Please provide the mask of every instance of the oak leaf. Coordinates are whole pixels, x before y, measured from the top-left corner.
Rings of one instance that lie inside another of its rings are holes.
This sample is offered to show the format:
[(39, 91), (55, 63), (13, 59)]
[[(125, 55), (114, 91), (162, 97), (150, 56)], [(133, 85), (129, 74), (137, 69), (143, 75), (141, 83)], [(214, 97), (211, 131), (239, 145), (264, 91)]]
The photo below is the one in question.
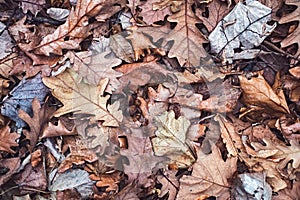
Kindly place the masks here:
[(205, 50), (202, 45), (203, 43), (207, 43), (207, 39), (198, 29), (195, 24), (201, 21), (197, 18), (192, 10), (192, 4), (195, 2), (192, 0), (186, 0), (182, 6), (181, 4), (181, 9), (179, 12), (169, 16), (167, 20), (170, 22), (176, 22), (177, 24), (173, 30), (168, 33), (168, 37), (165, 38), (167, 43), (169, 41), (175, 41), (171, 48), (168, 55), (170, 58), (177, 57), (178, 60), (181, 66), (199, 66), (200, 64), (201, 58), (205, 58), (208, 56)]
[(21, 136), (19, 134), (15, 133), (10, 133), (10, 129), (8, 125), (0, 129), (0, 139), (1, 137), (0, 144), (0, 149), (1, 151), (5, 151), (11, 153), (15, 153), (15, 151), (11, 149), (11, 147), (15, 147), (20, 145), (15, 141)]
[(154, 119), (158, 128), (155, 133), (156, 137), (152, 138), (151, 141), (153, 146), (154, 152), (156, 156), (164, 156), (170, 159), (169, 164), (174, 164), (178, 166), (176, 167), (182, 168), (190, 166), (195, 160), (193, 153), (190, 147), (187, 143), (186, 138), (187, 131), (190, 125), (190, 121), (182, 117), (182, 116), (175, 120), (175, 113), (172, 111), (166, 112), (159, 116)]
[(0, 51), (0, 59), (2, 59), (9, 55), (12, 51), (11, 49), (13, 46), (12, 40), (7, 30), (4, 29), (6, 29), (6, 25), (1, 22), (0, 23), (0, 44), (1, 42)]
[[(281, 24), (287, 23), (295, 21), (299, 21), (300, 9), (300, 2), (297, 0), (288, 0), (284, 2), (286, 3), (284, 4), (295, 6), (297, 7), (297, 9), (290, 13), (282, 17), (279, 21), (280, 25)], [(286, 47), (296, 43), (297, 45), (298, 43), (298, 49), (295, 55), (295, 57), (298, 57), (300, 54), (300, 25), (298, 24), (296, 29), (285, 38), (284, 39), (281, 43), (282, 48), (283, 47)]]
[(220, 199), (228, 199), (230, 195), (229, 192), (230, 185), (227, 179), (231, 177), (236, 170), (237, 158), (232, 157), (227, 159), (226, 162), (223, 160), (219, 149), (214, 145), (212, 147), (212, 153), (207, 155), (203, 153), (200, 148), (198, 154), (198, 158), (196, 162), (193, 166), (193, 171), (191, 175), (184, 175), (180, 180), (180, 188), (176, 199), (186, 199), (187, 195), (191, 199), (195, 199), (200, 198), (204, 196), (213, 196), (220, 197)]
[(107, 77), (109, 78), (109, 83), (106, 89), (106, 91), (110, 93), (120, 86), (120, 84), (116, 77), (119, 77), (123, 74), (112, 69), (114, 67), (122, 63), (122, 61), (114, 56), (110, 51), (106, 51), (99, 54), (96, 54), (91, 51), (80, 51), (82, 52), (75, 53), (69, 52), (67, 56), (70, 60), (73, 65), (73, 69), (81, 76), (87, 80), (87, 83), (94, 85), (98, 85), (100, 80)]
[[(109, 111), (107, 106), (107, 102), (110, 97), (109, 95), (104, 96), (103, 94), (108, 82), (106, 78), (96, 86), (94, 86), (84, 83), (81, 77), (73, 69), (68, 69), (61, 74), (60, 74), (55, 77), (47, 77), (43, 78), (43, 82), (50, 88), (52, 89), (52, 94), (62, 102), (64, 106), (58, 109), (54, 114), (56, 117), (72, 112), (76, 114), (89, 114), (93, 115), (93, 120), (100, 120), (104, 121), (102, 126), (118, 126), (120, 120), (121, 121), (122, 116), (120, 112), (111, 112)], [(115, 113), (119, 116), (114, 116)], [(112, 105), (110, 108), (114, 108), (115, 109)]]
[(4, 169), (8, 171), (4, 174), (1, 174), (0, 179), (0, 184), (1, 186), (11, 178), (13, 174), (17, 172), (20, 166), (21, 161), (19, 157), (15, 157), (13, 158), (1, 159), (0, 162), (0, 167), (3, 172), (3, 168)]
[(283, 113), (289, 113), (289, 109), (283, 93), (279, 91), (279, 92), (274, 91), (271, 87), (265, 80), (263, 76), (259, 74), (258, 77), (252, 77), (249, 81), (246, 77), (242, 76), (239, 76), (240, 84), (243, 91), (242, 98), (245, 104), (252, 109), (260, 111), (261, 110), (268, 114), (272, 115), (272, 116), (276, 115), (280, 115)]
[[(49, 53), (55, 54), (62, 55), (62, 49), (80, 49), (80, 42), (91, 34), (90, 30), (92, 26), (89, 26), (89, 18), (96, 16), (99, 12), (105, 8), (110, 5), (113, 6), (114, 2), (98, 0), (78, 0), (76, 4), (76, 8), (71, 10), (66, 22), (62, 25), (57, 28), (53, 34), (50, 34), (43, 38), (41, 42), (38, 46), (33, 48), (32, 50), (35, 50), (36, 53), (41, 54), (48, 56), (51, 54)], [(114, 13), (108, 13), (111, 15)]]
[(32, 151), (40, 138), (41, 135), (44, 127), (47, 126), (48, 121), (52, 116), (56, 108), (52, 107), (53, 108), (47, 107), (45, 103), (42, 108), (39, 101), (37, 98), (34, 98), (32, 102), (33, 116), (31, 117), (28, 113), (21, 109), (18, 112), (18, 116), (22, 119), (29, 125), (30, 129), (30, 131), (24, 130), (26, 129), (23, 130), (24, 134), (29, 141), (30, 141), (30, 145), (29, 150)]
[(144, 21), (149, 25), (153, 24), (155, 22), (162, 20), (164, 20), (164, 17), (171, 14), (170, 8), (168, 6), (160, 8), (156, 8), (155, 9), (154, 4), (161, 2), (158, 0), (151, 0), (147, 1), (142, 5), (139, 7), (142, 9), (141, 14), (143, 18), (143, 22)]

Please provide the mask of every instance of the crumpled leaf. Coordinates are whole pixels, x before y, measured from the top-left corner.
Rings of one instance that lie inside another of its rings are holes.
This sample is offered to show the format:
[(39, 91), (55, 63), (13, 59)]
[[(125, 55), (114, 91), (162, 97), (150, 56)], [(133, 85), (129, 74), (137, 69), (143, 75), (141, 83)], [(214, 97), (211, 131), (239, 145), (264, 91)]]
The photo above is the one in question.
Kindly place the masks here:
[[(53, 114), (57, 117), (67, 113), (73, 112), (77, 114), (89, 114), (94, 115), (93, 120), (100, 120), (104, 121), (102, 126), (118, 126), (119, 122), (122, 121), (122, 116), (120, 112), (109, 112), (107, 109), (107, 101), (110, 97), (109, 95), (103, 96), (104, 90), (108, 83), (107, 79), (95, 86), (90, 85), (83, 82), (81, 76), (71, 69), (68, 69), (61, 74), (60, 74), (55, 77), (47, 77), (43, 78), (43, 82), (50, 88), (52, 89), (52, 94), (62, 102), (65, 105), (59, 109)], [(115, 113), (119, 116), (114, 116)]]
[(109, 43), (110, 47), (115, 54), (116, 54), (116, 56), (129, 63), (132, 63), (134, 59), (134, 54), (133, 49), (129, 41), (125, 39), (125, 37), (121, 34), (116, 34), (109, 37), (110, 41)]
[(20, 134), (14, 133), (10, 133), (10, 127), (8, 125), (0, 129), (0, 139), (1, 137), (0, 144), (0, 149), (1, 151), (5, 151), (11, 153), (15, 153), (15, 151), (11, 149), (11, 147), (15, 147), (20, 145), (15, 141), (20, 137)]
[(67, 9), (59, 8), (50, 7), (52, 8), (47, 9), (47, 14), (52, 18), (59, 21), (65, 21), (69, 15), (70, 13), (71, 12)]
[(211, 51), (218, 54), (224, 52), (224, 57), (230, 61), (234, 54), (234, 49), (239, 48), (241, 43), (243, 49), (250, 49), (254, 47), (259, 45), (274, 29), (276, 25), (271, 26), (266, 24), (271, 18), (271, 9), (265, 6), (257, 1), (246, 1), (248, 5), (245, 5), (241, 2), (237, 3), (237, 4), (231, 12), (219, 22), (217, 26), (214, 30), (209, 36), (209, 40), (211, 45)]
[(220, 151), (214, 144), (212, 147), (212, 153), (207, 155), (200, 150), (199, 149), (198, 156), (196, 163), (195, 162), (193, 166), (193, 171), (191, 175), (184, 175), (180, 180), (180, 188), (177, 196), (177, 200), (184, 199), (188, 196), (190, 199), (194, 199), (204, 197), (215, 196), (221, 199), (228, 199), (230, 195), (229, 192), (229, 183), (227, 179), (231, 177), (236, 170), (237, 158), (232, 157), (227, 159), (226, 162), (222, 159)]
[(283, 113), (289, 113), (289, 109), (283, 93), (279, 91), (275, 92), (265, 80), (263, 76), (259, 74), (258, 73), (258, 77), (252, 77), (249, 81), (247, 78), (243, 76), (239, 76), (240, 84), (243, 91), (242, 97), (245, 104), (251, 108), (252, 110), (263, 111), (268, 114), (272, 116), (276, 115), (280, 115)]
[(34, 98), (37, 98), (40, 103), (42, 104), (49, 90), (43, 83), (41, 78), (41, 74), (37, 74), (34, 78), (30, 79), (23, 79), (10, 93), (7, 97), (5, 97), (2, 103), (3, 104), (1, 108), (1, 114), (8, 117), (16, 122), (16, 126), (18, 127), (22, 127), (26, 126), (26, 124), (23, 120), (19, 118), (18, 114), (18, 110), (20, 109), (24, 111), (30, 115), (31, 117), (32, 113), (32, 108), (31, 104)]
[(256, 200), (260, 200), (262, 199), (267, 200), (271, 200), (272, 198), (272, 190), (270, 186), (266, 181), (265, 179), (265, 175), (262, 173), (242, 173), (244, 174), (239, 174), (235, 181), (234, 187), (232, 188), (234, 199), (241, 199)]
[[(300, 25), (298, 24), (296, 29), (285, 38), (283, 40), (281, 43), (282, 48), (283, 47), (286, 47), (296, 43), (297, 45), (298, 43), (298, 49), (295, 55), (295, 57), (298, 57), (300, 54)], [(295, 21), (298, 21), (299, 23), (300, 7), (300, 2), (297, 0), (286, 0), (285, 3), (285, 4), (290, 5), (297, 6), (297, 9), (290, 13), (282, 17), (279, 21), (280, 24), (287, 23)]]
[[(36, 53), (41, 54), (48, 56), (52, 53), (53, 54), (62, 55), (62, 49), (80, 49), (80, 42), (91, 34), (90, 30), (92, 26), (89, 26), (89, 18), (97, 15), (101, 10), (110, 6), (113, 6), (114, 2), (109, 1), (95, 0), (78, 0), (76, 4), (76, 8), (71, 10), (71, 11), (66, 22), (62, 25), (57, 28), (54, 33), (50, 34), (43, 38), (40, 44), (32, 49), (30, 50), (35, 50)], [(109, 13), (109, 15), (113, 15), (115, 13)]]
[(91, 51), (83, 51), (76, 53), (71, 53), (71, 52), (67, 55), (70, 59), (73, 65), (73, 69), (79, 74), (87, 80), (87, 83), (97, 86), (102, 78), (109, 78), (109, 83), (106, 89), (106, 92), (112, 93), (115, 89), (119, 87), (120, 84), (116, 77), (119, 77), (123, 74), (112, 69), (112, 68), (118, 65), (122, 62), (121, 60), (112, 55), (110, 51), (106, 51), (99, 54), (95, 53)]
[(7, 30), (5, 30), (6, 26), (1, 21), (0, 24), (0, 45), (1, 43), (0, 50), (0, 59), (2, 59), (9, 55), (12, 51), (11, 49), (13, 46), (12, 40)]
[(175, 119), (175, 115), (174, 111), (169, 111), (171, 112), (166, 112), (159, 116), (158, 115), (155, 119), (158, 130), (155, 133), (156, 137), (152, 138), (151, 140), (153, 147), (154, 152), (156, 156), (164, 156), (170, 159), (169, 164), (174, 164), (180, 168), (184, 168), (189, 166), (196, 160), (190, 147), (186, 141), (186, 137), (187, 131), (190, 125), (190, 121), (182, 117)]
[(60, 191), (74, 188), (81, 194), (81, 198), (87, 198), (93, 192), (92, 189), (94, 183), (89, 177), (89, 173), (84, 170), (80, 169), (72, 169), (62, 173), (58, 173), (52, 183), (49, 187), (50, 192), (51, 191)]

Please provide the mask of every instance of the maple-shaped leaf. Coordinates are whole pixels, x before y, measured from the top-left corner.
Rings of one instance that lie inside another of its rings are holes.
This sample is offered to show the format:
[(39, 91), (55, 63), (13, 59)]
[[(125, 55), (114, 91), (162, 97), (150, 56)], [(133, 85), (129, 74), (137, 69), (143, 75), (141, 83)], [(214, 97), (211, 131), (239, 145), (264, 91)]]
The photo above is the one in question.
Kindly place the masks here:
[(122, 63), (122, 61), (114, 56), (110, 51), (106, 51), (99, 54), (96, 54), (91, 51), (83, 51), (76, 53), (69, 53), (68, 56), (73, 64), (74, 64), (73, 69), (78, 73), (87, 80), (88, 83), (94, 85), (98, 85), (100, 80), (104, 78), (109, 78), (109, 83), (106, 91), (110, 93), (120, 86), (120, 84), (116, 77), (119, 77), (123, 74), (112, 69), (114, 67)]
[(252, 77), (249, 81), (246, 77), (242, 76), (239, 76), (240, 84), (243, 91), (242, 97), (245, 104), (251, 108), (253, 110), (259, 111), (261, 110), (271, 115), (280, 115), (283, 113), (289, 113), (289, 109), (283, 93), (279, 91), (279, 92), (274, 91), (271, 87), (266, 81), (263, 76), (259, 74), (258, 77)]
[(0, 149), (1, 151), (5, 151), (11, 153), (15, 153), (15, 151), (11, 149), (11, 147), (15, 147), (20, 145), (15, 141), (21, 136), (19, 134), (15, 133), (10, 133), (10, 129), (8, 125), (6, 125), (6, 126), (0, 129), (0, 139), (1, 137), (0, 144)]
[(45, 126), (53, 114), (56, 108), (52, 107), (47, 107), (45, 103), (42, 108), (39, 101), (37, 98), (34, 98), (32, 102), (33, 116), (32, 118), (28, 113), (21, 109), (18, 112), (18, 116), (22, 119), (28, 124), (30, 128), (30, 132), (24, 129), (24, 134), (29, 141), (30, 141), (30, 145), (29, 149), (31, 152), (34, 148), (39, 139), (40, 135), (42, 134), (42, 130)]
[[(294, 11), (282, 17), (279, 21), (280, 24), (294, 22), (296, 21), (299, 22), (300, 8), (300, 1), (296, 0), (286, 0), (285, 3), (285, 4), (298, 7)], [(281, 43), (282, 48), (283, 47), (286, 47), (296, 43), (297, 45), (298, 43), (298, 49), (295, 55), (297, 58), (300, 54), (300, 26), (298, 22), (297, 28), (285, 38), (284, 39)]]
[(237, 158), (232, 157), (227, 159), (226, 161), (223, 160), (219, 149), (214, 145), (212, 147), (212, 153), (207, 155), (203, 153), (200, 148), (198, 155), (198, 158), (196, 162), (193, 166), (193, 171), (191, 175), (184, 175), (180, 180), (180, 188), (176, 199), (186, 199), (187, 195), (191, 199), (196, 199), (202, 197), (216, 196), (217, 198), (224, 199), (228, 199), (230, 195), (229, 192), (230, 185), (227, 179), (231, 177), (236, 170)]
[(119, 122), (122, 117), (121, 113), (116, 113), (119, 115), (114, 117), (114, 113), (109, 112), (107, 108), (107, 102), (111, 95), (104, 96), (104, 91), (108, 83), (108, 79), (103, 79), (97, 86), (93, 86), (83, 82), (81, 76), (71, 69), (67, 69), (67, 70), (60, 74), (55, 77), (47, 77), (43, 78), (43, 82), (50, 88), (52, 89), (52, 94), (64, 104), (64, 106), (60, 108), (53, 114), (57, 117), (68, 113), (73, 112), (77, 114), (89, 114), (94, 115), (94, 120), (100, 120), (104, 121), (102, 126), (118, 126)]
[(195, 157), (190, 147), (187, 143), (186, 138), (187, 131), (190, 125), (190, 121), (181, 116), (177, 119), (175, 119), (175, 115), (174, 111), (169, 111), (171, 112), (166, 112), (159, 116), (158, 115), (155, 119), (158, 130), (155, 132), (156, 136), (151, 141), (153, 146), (154, 152), (156, 156), (162, 156), (166, 157), (170, 159), (169, 164), (174, 164), (178, 166), (176, 167), (182, 168), (190, 166), (195, 160)]
[[(53, 34), (50, 34), (43, 38), (41, 42), (38, 46), (33, 48), (37, 54), (43, 54), (49, 56), (50, 53), (55, 54), (62, 55), (62, 49), (80, 49), (80, 42), (91, 34), (90, 29), (92, 28), (89, 24), (89, 18), (95, 16), (102, 10), (110, 6), (113, 6), (114, 2), (109, 1), (97, 0), (78, 0), (76, 4), (76, 8), (72, 9), (65, 23), (58, 27)], [(109, 12), (110, 16), (114, 14)], [(121, 9), (121, 7), (118, 8)]]
[(159, 7), (161, 8), (153, 7), (156, 5), (153, 5), (160, 2), (160, 0), (147, 0), (143, 5), (139, 6), (142, 9), (141, 14), (143, 18), (143, 22), (144, 21), (149, 25), (153, 24), (153, 23), (158, 21), (163, 20), (166, 15), (170, 15), (171, 13), (169, 6)]
[(202, 58), (207, 58), (207, 53), (201, 44), (208, 42), (205, 37), (198, 29), (195, 24), (201, 21), (197, 18), (192, 10), (192, 4), (195, 2), (192, 0), (188, 0), (184, 2), (180, 11), (168, 17), (168, 21), (172, 22), (176, 22), (177, 24), (173, 30), (167, 35), (169, 36), (165, 38), (166, 42), (171, 41), (175, 41), (171, 48), (168, 55), (168, 56), (172, 58), (176, 56), (181, 66), (199, 66)]

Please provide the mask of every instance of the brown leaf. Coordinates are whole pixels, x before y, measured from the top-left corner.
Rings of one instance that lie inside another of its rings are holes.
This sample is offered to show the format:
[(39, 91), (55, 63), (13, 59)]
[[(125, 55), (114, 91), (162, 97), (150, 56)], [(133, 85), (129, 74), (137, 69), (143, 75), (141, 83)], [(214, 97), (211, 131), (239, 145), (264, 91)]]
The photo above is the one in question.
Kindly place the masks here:
[(41, 136), (43, 128), (47, 125), (48, 121), (52, 116), (55, 110), (55, 107), (47, 107), (47, 100), (44, 104), (42, 108), (39, 101), (37, 98), (34, 98), (33, 102), (32, 100), (33, 117), (30, 117), (30, 115), (24, 111), (20, 109), (19, 112), (18, 116), (22, 119), (28, 124), (30, 128), (30, 132), (26, 130), (23, 130), (26, 137), (30, 142), (29, 151), (30, 149), (31, 153), (40, 138), (39, 137)]
[(9, 158), (0, 160), (0, 167), (3, 171), (3, 169), (9, 170), (4, 174), (1, 174), (0, 179), (0, 186), (1, 186), (10, 179), (13, 174), (16, 173), (19, 168), (21, 161), (19, 157), (14, 157), (16, 158)]
[(157, 8), (158, 7), (154, 7), (154, 4), (161, 2), (158, 0), (150, 0), (148, 1), (147, 1), (142, 5), (139, 7), (142, 9), (141, 14), (143, 18), (143, 22), (144, 21), (149, 25), (153, 24), (155, 22), (162, 20), (164, 20), (164, 17), (171, 14), (170, 8), (168, 6)]
[(214, 144), (212, 147), (212, 153), (207, 155), (203, 153), (200, 148), (198, 154), (198, 158), (196, 162), (193, 166), (193, 171), (191, 175), (184, 175), (180, 180), (180, 188), (176, 199), (184, 199), (188, 196), (190, 199), (194, 199), (199, 198), (202, 196), (213, 196), (220, 197), (220, 199), (228, 199), (230, 195), (229, 192), (230, 185), (227, 179), (231, 177), (236, 170), (237, 158), (232, 157), (227, 159), (226, 162), (222, 159), (221, 154), (218, 148)]
[[(53, 34), (50, 34), (43, 38), (41, 42), (38, 46), (33, 48), (32, 50), (35, 50), (36, 53), (41, 54), (48, 56), (52, 53), (53, 54), (62, 55), (62, 49), (80, 49), (80, 42), (91, 34), (90, 29), (92, 28), (89, 24), (89, 18), (96, 16), (99, 12), (108, 7), (113, 6), (114, 2), (109, 1), (95, 0), (78, 0), (76, 4), (76, 8), (71, 10), (67, 20), (64, 24), (58, 27)], [(109, 16), (110, 16), (114, 13), (110, 13)]]
[(249, 81), (246, 77), (242, 76), (239, 76), (240, 84), (243, 91), (242, 97), (245, 104), (252, 109), (257, 110), (261, 110), (268, 114), (272, 116), (279, 116), (283, 114), (284, 113), (289, 113), (289, 109), (283, 93), (282, 92), (276, 93), (265, 80), (262, 75), (259, 74), (258, 77), (252, 77)]
[(26, 12), (29, 11), (33, 14), (36, 15), (38, 11), (40, 11), (45, 4), (46, 4), (45, 0), (28, 0), (24, 2), (21, 2), (21, 7), (24, 13), (28, 13)]
[(10, 133), (10, 128), (7, 124), (6, 126), (1, 128), (0, 131), (0, 139), (1, 137), (0, 144), (0, 149), (1, 151), (5, 151), (11, 153), (15, 153), (15, 151), (10, 148), (12, 147), (16, 147), (20, 145), (15, 141), (20, 137), (20, 134), (14, 133)]
[(11, 54), (5, 58), (4, 59), (0, 59), (0, 75), (1, 75), (6, 78), (9, 78), (10, 74), (9, 74), (11, 70), (12, 70), (14, 65), (13, 63), (13, 59), (19, 56), (15, 53), (13, 53)]
[(122, 63), (122, 61), (114, 56), (110, 51), (106, 51), (99, 54), (95, 54), (94, 52), (90, 51), (84, 51), (76, 53), (69, 52), (66, 56), (70, 58), (73, 68), (78, 74), (86, 79), (88, 83), (94, 85), (98, 85), (101, 79), (109, 78), (109, 84), (107, 87), (106, 91), (110, 93), (120, 86), (120, 82), (116, 79), (122, 75), (122, 74), (116, 71), (112, 68)]
[(283, 200), (281, 199), (290, 200), (294, 200), (299, 198), (300, 194), (300, 182), (297, 180), (295, 180), (295, 182), (294, 180), (291, 188), (285, 188), (285, 189), (278, 192), (278, 195), (273, 195), (272, 200)]
[(52, 124), (54, 123), (49, 122), (45, 129), (43, 130), (41, 138), (55, 137), (60, 136), (64, 136), (77, 135), (76, 128), (77, 127), (73, 126), (72, 130), (68, 130), (63, 123), (59, 120), (57, 125)]
[(201, 44), (208, 42), (206, 38), (198, 29), (195, 24), (200, 22), (195, 15), (192, 10), (192, 4), (195, 2), (191, 0), (187, 0), (181, 7), (181, 9), (179, 12), (169, 16), (167, 20), (171, 22), (176, 22), (177, 24), (173, 30), (168, 33), (168, 37), (165, 37), (166, 41), (174, 41), (174, 43), (170, 50), (168, 55), (170, 58), (177, 57), (178, 60), (181, 66), (199, 66), (200, 64), (201, 58), (205, 58), (208, 56), (205, 50)]
[(71, 69), (67, 69), (67, 70), (60, 74), (55, 77), (47, 77), (43, 78), (43, 81), (46, 86), (52, 89), (52, 94), (62, 102), (64, 106), (60, 108), (54, 113), (56, 117), (69, 113), (73, 112), (77, 114), (87, 114), (94, 115), (94, 120), (104, 120), (103, 126), (118, 126), (123, 117), (121, 112), (117, 110), (116, 106), (119, 107), (116, 103), (112, 105), (107, 106), (107, 100), (111, 97), (108, 95), (104, 96), (104, 91), (108, 83), (107, 79), (102, 80), (97, 86), (93, 86), (83, 82), (81, 76)]
[(228, 14), (230, 10), (226, 4), (225, 2), (221, 2), (220, 0), (214, 0), (205, 7), (208, 8), (208, 13), (206, 13), (206, 9), (197, 9), (196, 12), (197, 16), (202, 20), (209, 33), (212, 31), (219, 22), (224, 17)]
[(300, 66), (296, 67), (289, 69), (290, 74), (294, 76), (295, 78), (300, 79)]
[[(280, 24), (288, 23), (290, 22), (299, 21), (300, 9), (300, 2), (296, 0), (286, 0), (285, 3), (285, 4), (298, 7), (297, 8), (297, 9), (290, 13), (282, 17), (279, 21)], [(281, 42), (281, 46), (283, 47), (287, 47), (293, 44), (298, 44), (298, 49), (295, 55), (295, 57), (298, 57), (300, 54), (300, 25), (298, 24), (296, 29), (291, 33)]]

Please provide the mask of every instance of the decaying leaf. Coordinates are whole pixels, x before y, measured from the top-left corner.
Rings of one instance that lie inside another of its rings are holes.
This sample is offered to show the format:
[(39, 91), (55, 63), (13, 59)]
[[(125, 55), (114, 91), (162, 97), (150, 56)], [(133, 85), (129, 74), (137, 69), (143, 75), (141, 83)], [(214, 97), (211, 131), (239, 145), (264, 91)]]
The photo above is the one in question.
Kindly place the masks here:
[(24, 2), (22, 1), (21, 3), (21, 7), (24, 13), (27, 13), (29, 10), (32, 14), (36, 15), (38, 11), (40, 11), (45, 4), (46, 4), (45, 0), (29, 0)]
[(8, 125), (0, 129), (0, 139), (1, 137), (0, 144), (0, 150), (3, 151), (9, 152), (11, 153), (15, 153), (15, 151), (11, 149), (11, 147), (15, 147), (20, 145), (15, 141), (21, 136), (19, 134), (15, 133), (10, 133), (10, 127)]
[(143, 5), (140, 6), (142, 10), (141, 13), (141, 14), (143, 17), (143, 21), (144, 21), (149, 25), (153, 24), (153, 23), (158, 21), (163, 20), (166, 15), (170, 15), (171, 13), (170, 9), (168, 6), (164, 7), (159, 7), (161, 8), (153, 7), (155, 6), (154, 4), (161, 2), (158, 0), (148, 0), (150, 1), (146, 1)]
[(6, 26), (1, 21), (0, 24), (0, 41), (1, 45), (0, 50), (0, 59), (2, 59), (9, 55), (12, 51), (11, 49), (13, 46), (12, 40), (7, 30), (5, 30)]
[(63, 173), (59, 173), (52, 182), (52, 183), (49, 187), (50, 192), (51, 191), (56, 191), (60, 190), (60, 191), (74, 188), (81, 194), (81, 198), (86, 198), (90, 195), (92, 194), (92, 187), (94, 183), (91, 179), (90, 181), (89, 174), (85, 170), (79, 169), (72, 169)]
[(259, 45), (274, 29), (276, 25), (272, 26), (266, 24), (271, 18), (271, 9), (265, 6), (257, 1), (247, 1), (247, 5), (245, 5), (241, 2), (238, 3), (230, 13), (219, 22), (217, 26), (214, 30), (209, 36), (209, 40), (211, 45), (212, 52), (218, 54), (224, 51), (224, 58), (230, 61), (234, 54), (234, 49), (239, 48), (241, 43), (244, 49), (250, 49), (254, 47)]
[(122, 114), (117, 112), (118, 116), (113, 115), (117, 113), (110, 113), (107, 109), (107, 101), (110, 97), (109, 95), (103, 96), (104, 91), (108, 83), (107, 79), (101, 82), (96, 86), (89, 85), (83, 82), (81, 76), (71, 69), (67, 69), (66, 71), (59, 75), (55, 77), (47, 77), (43, 78), (43, 82), (50, 88), (52, 89), (52, 94), (62, 102), (64, 106), (60, 108), (55, 112), (55, 116), (60, 116), (67, 113), (73, 112), (77, 114), (89, 114), (94, 115), (94, 120), (100, 120), (104, 121), (103, 126), (118, 126), (120, 120), (122, 122)]
[[(0, 184), (1, 186), (11, 178), (14, 173), (16, 173), (20, 166), (21, 161), (19, 157), (15, 157), (13, 158), (9, 158), (0, 160), (0, 167), (2, 172), (0, 178)], [(4, 172), (6, 173), (3, 173)]]
[(195, 156), (194, 156), (191, 148), (188, 144), (186, 140), (186, 135), (188, 129), (190, 125), (190, 121), (182, 117), (175, 119), (175, 113), (172, 111), (169, 112), (166, 112), (159, 116), (155, 117), (156, 124), (158, 128), (155, 133), (156, 137), (151, 140), (153, 146), (154, 152), (156, 156), (164, 156), (170, 159), (169, 164), (174, 164), (178, 166), (176, 167), (182, 168), (190, 166), (195, 160)]
[(177, 196), (177, 199), (184, 199), (188, 196), (189, 198), (194, 199), (204, 197), (215, 196), (221, 199), (228, 199), (230, 195), (229, 192), (229, 183), (227, 179), (232, 176), (236, 169), (237, 158), (232, 157), (227, 159), (226, 162), (222, 159), (221, 154), (218, 148), (214, 144), (212, 147), (212, 153), (207, 155), (202, 152), (200, 148), (197, 160), (193, 166), (193, 171), (191, 175), (184, 175), (180, 180), (180, 189)]

